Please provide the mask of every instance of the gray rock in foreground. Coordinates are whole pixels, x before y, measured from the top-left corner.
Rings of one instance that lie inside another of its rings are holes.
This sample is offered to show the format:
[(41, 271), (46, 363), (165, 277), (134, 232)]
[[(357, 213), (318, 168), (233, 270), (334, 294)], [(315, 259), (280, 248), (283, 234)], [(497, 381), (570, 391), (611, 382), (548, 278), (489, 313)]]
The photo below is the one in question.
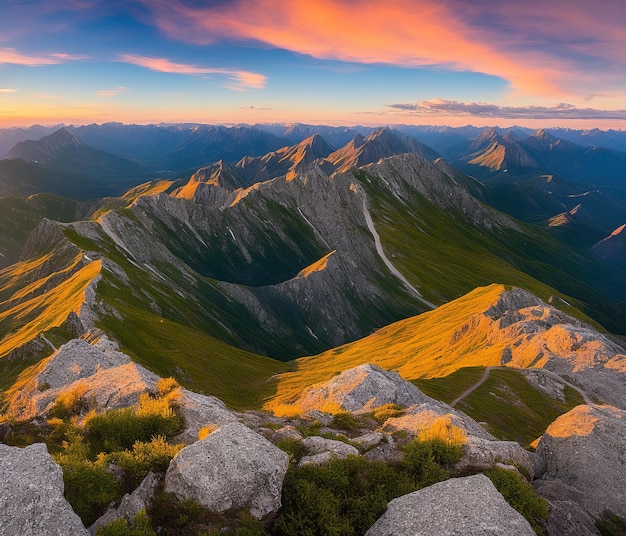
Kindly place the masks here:
[(535, 534), (529, 523), (508, 504), (486, 476), (479, 474), (470, 477), (451, 479), (395, 499), (388, 504), (387, 510), (367, 532), (365, 536), (446, 536), (450, 535), (495, 536), (534, 536)]
[(52, 460), (44, 444), (38, 443), (23, 449), (0, 444), (0, 536), (68, 536), (89, 536), (81, 520), (64, 497), (64, 486), (61, 468)]
[(170, 464), (165, 479), (165, 491), (174, 493), (178, 498), (195, 500), (210, 510), (216, 512), (222, 512), (232, 509), (248, 509), (255, 518), (263, 519), (277, 512), (281, 505), (281, 496), (283, 481), (288, 465), (288, 455), (273, 445), (264, 438), (241, 423), (235, 422), (226, 424), (202, 440), (182, 449)]
[(599, 519), (607, 510), (620, 517), (626, 519), (626, 417), (626, 411), (611, 406), (581, 405), (556, 419), (547, 429), (538, 444), (537, 453), (544, 458), (546, 473), (536, 485), (540, 492), (547, 495), (547, 490), (551, 490), (549, 499), (577, 501), (592, 517)]

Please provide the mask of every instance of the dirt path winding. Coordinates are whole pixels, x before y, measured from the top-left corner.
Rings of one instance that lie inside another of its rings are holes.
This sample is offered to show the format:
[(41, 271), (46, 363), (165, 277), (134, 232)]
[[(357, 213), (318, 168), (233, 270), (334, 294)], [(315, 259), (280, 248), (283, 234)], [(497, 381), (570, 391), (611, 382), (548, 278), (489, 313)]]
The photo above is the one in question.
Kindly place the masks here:
[(489, 376), (490, 370), (495, 367), (488, 366), (490, 367), (486, 367), (485, 371), (481, 379), (465, 391), (451, 402), (449, 406), (453, 407), (460, 401), (476, 389), (486, 381)]

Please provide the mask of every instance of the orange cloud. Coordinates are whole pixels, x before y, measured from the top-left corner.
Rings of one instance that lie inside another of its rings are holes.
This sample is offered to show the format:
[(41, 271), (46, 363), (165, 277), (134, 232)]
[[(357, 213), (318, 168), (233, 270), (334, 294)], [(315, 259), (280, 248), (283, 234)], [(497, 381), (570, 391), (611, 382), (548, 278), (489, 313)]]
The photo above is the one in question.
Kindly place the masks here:
[(485, 73), (507, 79), (517, 91), (528, 94), (556, 95), (562, 93), (556, 83), (567, 69), (567, 65), (552, 66), (537, 55), (505, 53), (481, 30), (465, 22), (449, 3), (431, 0), (318, 0), (281, 1), (274, 0), (233, 1), (218, 7), (193, 7), (171, 0), (151, 0), (148, 5), (154, 10), (157, 25), (172, 37), (200, 43), (209, 43), (221, 39), (252, 39), (280, 48), (320, 58), (365, 63), (381, 63), (405, 66), (434, 66)]
[(136, 65), (158, 72), (188, 75), (225, 75), (229, 80), (225, 87), (236, 90), (242, 91), (248, 89), (262, 89), (265, 87), (266, 77), (262, 74), (232, 69), (199, 67), (186, 64), (176, 63), (164, 58), (150, 57), (126, 54), (119, 57), (119, 61)]

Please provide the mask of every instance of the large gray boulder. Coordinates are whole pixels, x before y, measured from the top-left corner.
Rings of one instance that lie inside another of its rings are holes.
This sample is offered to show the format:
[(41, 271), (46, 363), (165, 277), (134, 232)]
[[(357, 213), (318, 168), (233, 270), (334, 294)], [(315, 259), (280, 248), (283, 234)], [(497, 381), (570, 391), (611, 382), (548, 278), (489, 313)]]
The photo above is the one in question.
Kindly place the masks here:
[(89, 534), (81, 520), (74, 512), (64, 497), (64, 486), (61, 468), (52, 460), (44, 444), (38, 443), (23, 449), (0, 444), (0, 536), (80, 536)]
[(545, 473), (537, 484), (538, 489), (552, 499), (571, 500), (578, 503), (593, 517), (597, 519), (608, 511), (626, 520), (626, 418), (626, 411), (611, 406), (601, 405), (581, 405), (560, 416), (549, 426), (539, 442), (537, 452), (545, 461)]
[(165, 477), (165, 491), (173, 493), (180, 499), (196, 500), (211, 511), (222, 512), (232, 509), (248, 509), (255, 518), (263, 519), (277, 512), (281, 505), (281, 496), (283, 481), (288, 465), (288, 455), (276, 447), (260, 435), (238, 422), (225, 424), (202, 440), (183, 448), (171, 462)]
[(369, 364), (365, 364), (345, 371), (329, 381), (314, 385), (304, 391), (296, 403), (303, 411), (318, 410), (323, 411), (327, 408), (338, 409), (353, 412), (368, 412), (379, 406), (390, 404), (396, 404), (403, 407), (407, 407), (416, 404), (433, 401), (434, 400), (421, 392), (411, 383), (401, 378), (398, 373), (384, 370), (377, 366)]
[(201, 429), (206, 426), (210, 426), (217, 427), (226, 423), (235, 421), (239, 418), (234, 412), (230, 411), (222, 401), (215, 397), (200, 394), (181, 388), (181, 395), (177, 402), (185, 418), (185, 429), (183, 433), (176, 437), (176, 441), (187, 443), (192, 443), (198, 439), (198, 434)]
[(464, 535), (481, 536), (534, 536), (535, 534), (529, 523), (515, 510), (509, 505), (486, 476), (479, 474), (470, 477), (452, 479), (436, 484), (393, 500), (388, 504), (387, 510), (367, 532), (365, 536), (443, 536)]

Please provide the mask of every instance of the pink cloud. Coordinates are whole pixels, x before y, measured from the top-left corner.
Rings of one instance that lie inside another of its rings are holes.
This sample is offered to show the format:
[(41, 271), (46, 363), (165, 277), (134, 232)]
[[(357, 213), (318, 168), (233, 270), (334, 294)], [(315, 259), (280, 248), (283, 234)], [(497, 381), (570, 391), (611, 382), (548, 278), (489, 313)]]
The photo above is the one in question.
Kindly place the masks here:
[[(597, 3), (572, 0), (568, 4), (535, 0), (520, 2), (449, 0), (320, 0), (235, 0), (212, 7), (196, 7), (180, 0), (141, 0), (152, 11), (156, 25), (173, 38), (203, 44), (232, 39), (254, 40), (276, 47), (319, 58), (365, 63), (382, 63), (403, 66), (433, 66), (486, 73), (503, 78), (520, 94), (560, 97), (573, 93), (576, 87), (572, 82), (583, 76), (591, 86), (594, 80), (581, 65), (585, 49), (584, 39), (571, 39), (586, 36), (588, 42), (593, 41), (591, 50), (618, 61), (624, 50), (625, 33), (620, 2)], [(559, 41), (560, 49), (549, 46)]]
[(37, 55), (25, 55), (12, 48), (0, 48), (0, 64), (8, 64), (28, 66), (32, 67), (62, 63), (67, 60), (68, 57), (58, 57), (58, 55), (43, 56)]
[(136, 65), (158, 72), (188, 75), (224, 75), (229, 81), (224, 85), (230, 89), (241, 91), (249, 89), (263, 89), (265, 86), (266, 78), (263, 74), (253, 72), (222, 68), (208, 68), (173, 62), (165, 58), (161, 58), (133, 55), (126, 54), (119, 57), (119, 61)]

